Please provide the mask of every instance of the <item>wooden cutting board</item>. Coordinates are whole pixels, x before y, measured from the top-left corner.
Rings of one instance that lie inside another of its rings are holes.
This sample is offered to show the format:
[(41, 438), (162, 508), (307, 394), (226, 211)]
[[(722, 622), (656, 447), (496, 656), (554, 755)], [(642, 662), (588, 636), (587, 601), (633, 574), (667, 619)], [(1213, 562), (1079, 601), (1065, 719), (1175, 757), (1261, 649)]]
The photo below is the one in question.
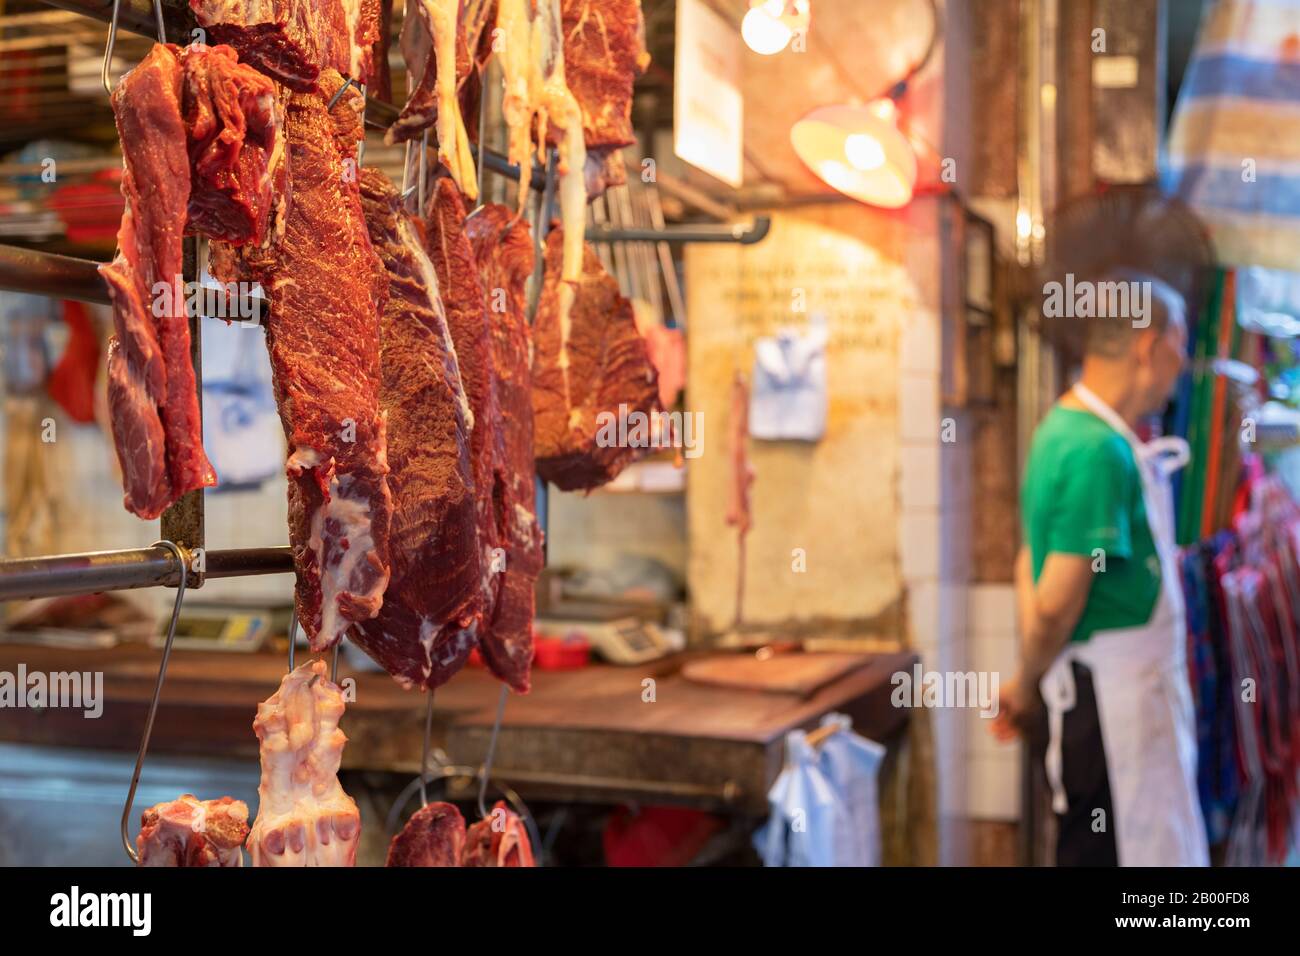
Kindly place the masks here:
[(762, 660), (750, 653), (720, 655), (689, 661), (683, 665), (682, 673), (688, 680), (713, 686), (810, 697), (825, 686), (866, 665), (871, 659), (871, 655), (844, 653), (797, 653), (775, 654)]

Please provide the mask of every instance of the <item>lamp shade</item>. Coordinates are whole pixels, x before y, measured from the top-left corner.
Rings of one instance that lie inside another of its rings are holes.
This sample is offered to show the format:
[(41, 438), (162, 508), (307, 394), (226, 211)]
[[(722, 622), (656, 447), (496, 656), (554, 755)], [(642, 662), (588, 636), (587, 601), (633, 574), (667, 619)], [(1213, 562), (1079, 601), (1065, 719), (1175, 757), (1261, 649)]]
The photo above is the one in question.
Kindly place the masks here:
[(897, 126), (896, 108), (892, 100), (885, 98), (864, 106), (837, 105), (818, 108), (804, 116), (791, 128), (791, 142), (800, 159), (822, 180), (842, 193), (867, 204), (885, 208), (900, 208), (911, 200), (917, 176), (916, 156), (910, 143)]

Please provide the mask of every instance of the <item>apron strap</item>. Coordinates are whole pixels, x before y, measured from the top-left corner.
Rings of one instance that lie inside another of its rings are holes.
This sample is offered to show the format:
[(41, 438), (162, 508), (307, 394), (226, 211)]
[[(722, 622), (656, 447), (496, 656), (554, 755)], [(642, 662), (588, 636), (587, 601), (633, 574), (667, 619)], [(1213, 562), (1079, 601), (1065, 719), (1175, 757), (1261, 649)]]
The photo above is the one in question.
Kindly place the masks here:
[(1064, 714), (1075, 707), (1077, 700), (1077, 690), (1071, 665), (1075, 657), (1073, 649), (1067, 647), (1056, 659), (1038, 684), (1047, 709), (1049, 735), (1045, 763), (1045, 769), (1052, 795), (1052, 807), (1057, 814), (1064, 814), (1068, 809), (1068, 802), (1063, 780), (1063, 764), (1062, 747)]

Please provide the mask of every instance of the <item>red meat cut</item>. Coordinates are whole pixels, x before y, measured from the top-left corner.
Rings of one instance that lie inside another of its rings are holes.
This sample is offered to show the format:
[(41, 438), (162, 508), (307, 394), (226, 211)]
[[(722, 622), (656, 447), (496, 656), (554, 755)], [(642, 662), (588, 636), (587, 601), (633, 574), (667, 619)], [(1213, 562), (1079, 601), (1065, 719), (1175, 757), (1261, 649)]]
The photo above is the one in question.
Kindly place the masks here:
[(433, 802), (423, 807), (412, 815), (403, 828), (391, 841), (386, 862), (387, 867), (459, 867), (465, 841), (466, 828), (462, 815), (454, 805), (443, 802)]
[(228, 44), (237, 50), (241, 60), (299, 93), (315, 90), (322, 71), (332, 69), (361, 83), (369, 82), (375, 66), (373, 59), (381, 21), (380, 0), (190, 0), (190, 6), (211, 43)]
[(465, 837), (460, 864), (465, 867), (536, 867), (530, 838), (523, 820), (502, 801), (498, 801), (489, 815), (469, 827)]
[(289, 535), (297, 574), (296, 601), (298, 616), (316, 651), (333, 646), (351, 624), (376, 616), (389, 578), (388, 560), (390, 496), (387, 481), (385, 419), (379, 408), (379, 324), (388, 290), (383, 267), (372, 248), (362, 211), (354, 163), (361, 134), (361, 97), (354, 87), (347, 90), (330, 110), (326, 105), (345, 81), (330, 69), (321, 75), (319, 93), (294, 93), (287, 102), (286, 123), (293, 196), (281, 238), (264, 249), (250, 249), (240, 270), (260, 281), (272, 307), (266, 324), (275, 393), (290, 452), (286, 467), (289, 483)]
[[(626, 180), (620, 149), (636, 143), (631, 117), (634, 81), (648, 68), (650, 58), (645, 46), (644, 23), (640, 0), (561, 0), (561, 19), (564, 37), (565, 81), (581, 108), (587, 157), (583, 170), (589, 197), (601, 194), (607, 186), (624, 184)], [(556, 132), (551, 130), (550, 137), (555, 142)]]
[(649, 446), (633, 447), (628, 442), (600, 442), (598, 434), (606, 422), (628, 420), (628, 427), (616, 431), (631, 434), (634, 414), (648, 421), (659, 411), (657, 379), (643, 340), (637, 331), (631, 303), (620, 294), (617, 282), (603, 271), (599, 258), (589, 245), (585, 246), (582, 277), (575, 292), (567, 348), (563, 344), (559, 300), (563, 229), (553, 228), (547, 239), (545, 281), (534, 327), (533, 400), (537, 475), (564, 490), (589, 490), (611, 481), (630, 463), (643, 455)]
[(108, 346), (108, 397), (113, 438), (123, 475), (125, 508), (142, 518), (152, 519), (187, 491), (214, 485), (217, 479), (201, 445), (201, 425), (182, 281), (182, 239), (190, 193), (190, 173), (180, 103), (182, 67), (173, 47), (155, 45), (146, 58), (123, 78), (111, 97), (124, 157), (122, 191), (126, 204), (118, 234), (118, 250), (113, 261), (100, 267), (113, 303), (114, 335)]
[(233, 244), (263, 244), (275, 203), (281, 216), (287, 200), (286, 166), (283, 160), (282, 123), (273, 82), (246, 64), (240, 63), (232, 47), (194, 45), (185, 49), (182, 113), (186, 129), (193, 181), (188, 210), (188, 231)]
[(481, 596), (479, 612), (467, 628), (450, 627), (439, 638), (440, 644), (464, 648), (465, 659), (490, 620), (501, 585), (499, 554), (503, 556), (495, 511), (505, 458), (503, 427), (492, 358), (487, 302), (473, 251), (463, 229), (467, 212), (458, 189), (449, 177), (440, 176), (434, 181), (425, 220), (425, 246), (435, 271), (473, 423), (469, 443), (474, 488)]
[(535, 583), (543, 565), (542, 536), (536, 517), (531, 357), (533, 347), (528, 323), (525, 284), (533, 269), (532, 241), (527, 223), (502, 205), (488, 203), (467, 220), (465, 227), (487, 295), (491, 359), (500, 414), (501, 456), (496, 469), (492, 504), (497, 543), (503, 563), (494, 564), (502, 577), (492, 612), (478, 638), (486, 666), (500, 679), (519, 692), (527, 692), (533, 652), (532, 626), (535, 606)]
[(378, 617), (357, 624), (352, 638), (403, 686), (435, 688), (451, 677), (465, 662), (474, 644), (474, 624), (483, 602), (474, 481), (471, 474), (470, 431), (476, 422), (466, 395), (439, 293), (439, 283), (414, 220), (402, 207), (397, 188), (383, 172), (367, 168), (361, 175), (361, 196), (370, 238), (387, 274), (388, 296), (381, 323), (381, 367), (380, 408), (387, 416), (388, 483), (392, 499), (389, 554), (391, 574)]

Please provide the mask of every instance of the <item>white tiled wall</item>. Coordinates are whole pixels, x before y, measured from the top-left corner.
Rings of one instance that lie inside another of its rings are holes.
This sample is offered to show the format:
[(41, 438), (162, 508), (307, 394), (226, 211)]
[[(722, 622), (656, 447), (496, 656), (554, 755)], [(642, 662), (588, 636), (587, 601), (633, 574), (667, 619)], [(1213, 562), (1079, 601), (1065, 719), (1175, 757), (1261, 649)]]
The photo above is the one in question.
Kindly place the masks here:
[[(989, 732), (988, 721), (971, 711), (966, 724), (969, 759), (969, 816), (983, 820), (1013, 820), (1018, 818), (1020, 805), (1020, 745), (998, 743)], [(1016, 619), (1014, 588), (1011, 584), (980, 585), (970, 587), (968, 605), (971, 665), (973, 669), (998, 673), (1000, 680), (1009, 679), (1015, 672), (1017, 657)]]

